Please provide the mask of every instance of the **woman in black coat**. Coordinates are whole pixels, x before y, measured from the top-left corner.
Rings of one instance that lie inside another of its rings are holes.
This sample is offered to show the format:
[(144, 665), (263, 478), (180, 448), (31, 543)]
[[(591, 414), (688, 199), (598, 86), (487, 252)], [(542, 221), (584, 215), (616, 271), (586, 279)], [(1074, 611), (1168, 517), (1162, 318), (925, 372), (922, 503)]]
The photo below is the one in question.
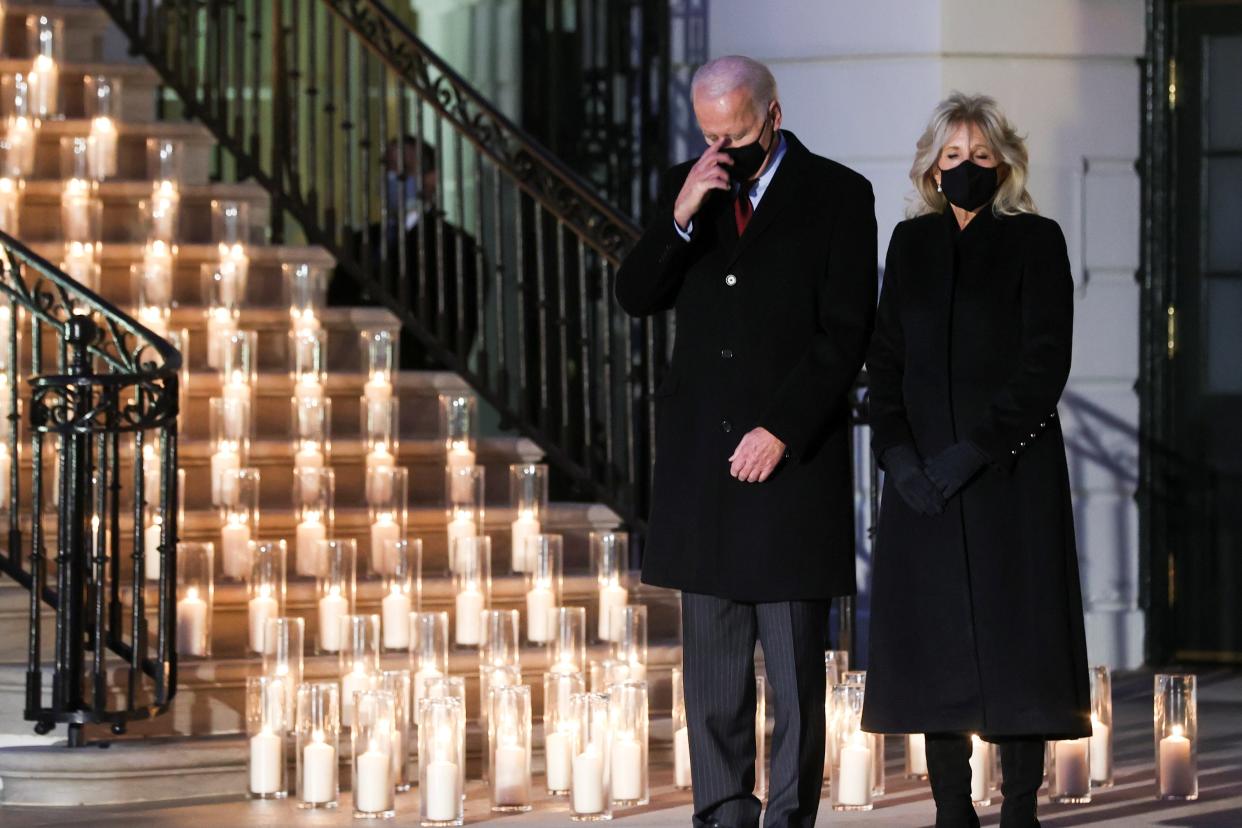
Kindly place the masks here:
[(1073, 298), (1065, 240), (1057, 223), (1037, 215), (1025, 188), (1026, 148), (990, 98), (953, 95), (939, 106), (920, 142), (912, 176), (919, 198), (918, 215), (896, 226), (890, 243), (875, 333), (868, 357), (873, 448), (886, 473), (874, 563), (869, 672), (862, 726), (873, 733), (927, 733), (927, 759), (939, 827), (979, 825), (970, 797), (970, 733), (999, 744), (1003, 771), (1002, 828), (1036, 826), (1036, 793), (1043, 778), (1044, 740), (1090, 736), (1085, 637), (1065, 451), (1056, 408), (1070, 368)]

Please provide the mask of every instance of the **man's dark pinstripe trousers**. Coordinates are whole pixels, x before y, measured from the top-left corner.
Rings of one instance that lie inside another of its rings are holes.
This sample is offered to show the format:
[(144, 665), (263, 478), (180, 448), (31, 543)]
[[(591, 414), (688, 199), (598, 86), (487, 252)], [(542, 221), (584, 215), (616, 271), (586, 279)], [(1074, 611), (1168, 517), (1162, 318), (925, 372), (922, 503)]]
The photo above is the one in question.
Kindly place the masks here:
[(808, 828), (814, 824), (822, 787), (825, 729), (824, 701), (825, 687), (824, 652), (828, 644), (829, 601), (802, 601), (747, 603), (687, 592), (682, 597), (684, 689), (690, 742), (695, 827), (754, 828), (759, 825), (761, 804), (753, 794), (755, 749), (755, 641), (762, 647), (767, 680), (773, 694), (775, 725), (772, 741), (768, 805), (764, 820), (764, 828)]

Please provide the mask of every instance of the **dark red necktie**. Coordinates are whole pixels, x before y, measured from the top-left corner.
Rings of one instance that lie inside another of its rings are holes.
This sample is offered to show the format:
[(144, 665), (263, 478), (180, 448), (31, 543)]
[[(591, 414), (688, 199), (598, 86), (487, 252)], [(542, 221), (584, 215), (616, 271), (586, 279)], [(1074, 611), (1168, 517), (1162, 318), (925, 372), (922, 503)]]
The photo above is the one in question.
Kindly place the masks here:
[(736, 225), (739, 237), (743, 234), (749, 221), (753, 214), (753, 208), (749, 198), (749, 192), (752, 186), (751, 182), (745, 182), (739, 188), (734, 207)]

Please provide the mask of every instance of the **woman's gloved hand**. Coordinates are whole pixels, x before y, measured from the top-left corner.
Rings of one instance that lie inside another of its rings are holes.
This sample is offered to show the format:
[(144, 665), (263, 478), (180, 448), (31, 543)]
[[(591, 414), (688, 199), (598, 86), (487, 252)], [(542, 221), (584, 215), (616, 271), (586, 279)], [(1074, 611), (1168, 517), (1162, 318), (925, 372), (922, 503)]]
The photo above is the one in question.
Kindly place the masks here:
[(911, 445), (903, 444), (886, 449), (881, 458), (881, 464), (887, 473), (892, 476), (897, 490), (903, 499), (915, 512), (926, 516), (937, 515), (944, 511), (945, 498), (925, 471), (917, 451)]
[(987, 459), (982, 452), (967, 439), (951, 445), (927, 462), (925, 469), (927, 475), (937, 488), (940, 494), (946, 501), (952, 497), (986, 465)]

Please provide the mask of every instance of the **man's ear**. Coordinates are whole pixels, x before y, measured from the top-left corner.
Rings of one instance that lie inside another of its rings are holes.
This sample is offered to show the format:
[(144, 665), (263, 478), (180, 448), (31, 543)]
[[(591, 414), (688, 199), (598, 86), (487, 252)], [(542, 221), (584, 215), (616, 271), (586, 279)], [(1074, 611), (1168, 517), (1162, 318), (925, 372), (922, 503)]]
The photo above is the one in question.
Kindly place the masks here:
[(782, 122), (782, 112), (779, 100), (774, 100), (772, 103), (771, 113), (773, 121), (773, 130), (779, 130)]

